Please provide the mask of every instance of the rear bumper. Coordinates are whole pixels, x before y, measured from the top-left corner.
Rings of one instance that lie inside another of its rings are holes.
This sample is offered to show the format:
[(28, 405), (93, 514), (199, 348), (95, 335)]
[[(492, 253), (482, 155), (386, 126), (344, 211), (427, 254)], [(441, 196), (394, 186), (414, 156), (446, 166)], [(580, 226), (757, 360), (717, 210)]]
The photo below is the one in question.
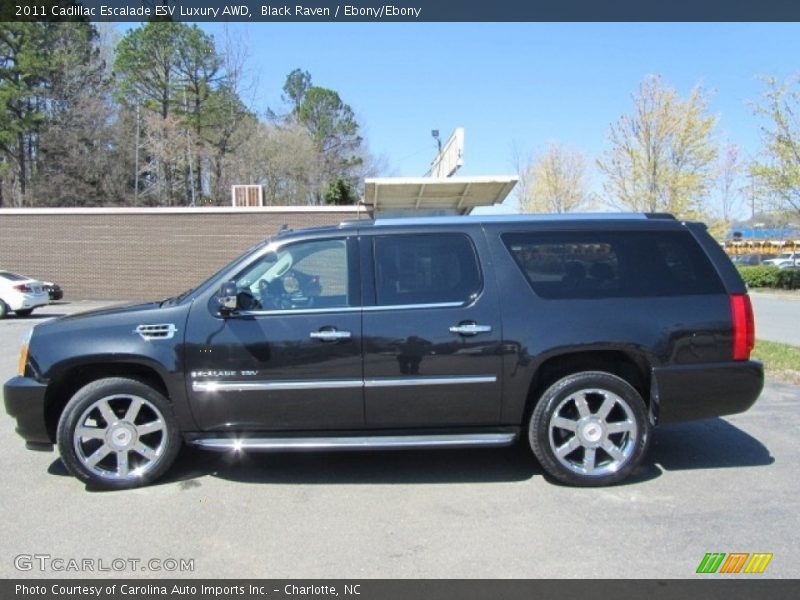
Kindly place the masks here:
[(48, 305), (50, 301), (49, 293), (45, 292), (38, 294), (33, 294), (23, 293), (9, 294), (6, 300), (7, 304), (12, 311), (30, 309)]
[(762, 363), (754, 361), (671, 366), (653, 369), (651, 397), (653, 401), (653, 411), (656, 421), (662, 423), (686, 421), (740, 413), (749, 409), (755, 402), (763, 388), (764, 376)]
[(44, 444), (52, 445), (53, 441), (48, 433), (45, 414), (45, 399), (46, 385), (29, 378), (17, 376), (7, 381), (3, 388), (4, 403), (6, 411), (9, 415), (17, 420), (16, 432), (31, 446), (36, 446)]

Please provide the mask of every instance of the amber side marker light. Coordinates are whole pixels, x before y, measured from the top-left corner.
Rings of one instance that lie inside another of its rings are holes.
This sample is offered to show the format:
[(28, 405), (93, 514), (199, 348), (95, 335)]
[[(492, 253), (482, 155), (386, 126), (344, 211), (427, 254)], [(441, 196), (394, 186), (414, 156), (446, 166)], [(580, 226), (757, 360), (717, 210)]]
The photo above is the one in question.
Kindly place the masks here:
[(25, 376), (25, 368), (27, 363), (29, 344), (33, 330), (31, 328), (24, 337), (20, 352), (17, 372), (19, 376)]

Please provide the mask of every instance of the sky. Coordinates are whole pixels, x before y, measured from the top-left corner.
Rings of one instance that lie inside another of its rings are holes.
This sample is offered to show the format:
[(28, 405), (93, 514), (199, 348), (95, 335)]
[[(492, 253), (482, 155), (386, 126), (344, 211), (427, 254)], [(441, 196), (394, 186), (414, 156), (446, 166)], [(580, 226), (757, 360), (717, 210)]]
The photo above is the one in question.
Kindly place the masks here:
[[(632, 96), (645, 76), (656, 73), (683, 96), (698, 83), (712, 94), (710, 111), (719, 117), (717, 138), (740, 145), (744, 158), (756, 156), (759, 151), (759, 123), (751, 108), (765, 88), (759, 77), (770, 75), (783, 78), (800, 72), (800, 23), (651, 24), (575, 23), (322, 23), (314, 24), (235, 23), (228, 25), (228, 34), (243, 41), (248, 49), (248, 76), (252, 84), (244, 99), (257, 113), (281, 107), (281, 88), (288, 73), (297, 67), (311, 72), (313, 84), (334, 89), (354, 109), (372, 153), (385, 159), (385, 176), (422, 176), (437, 151), (430, 130), (439, 129), (444, 139), (457, 127), (465, 127), (464, 165), (459, 175), (515, 174), (515, 149), (526, 158), (554, 140), (583, 151), (592, 162), (606, 149), (609, 126), (632, 107)], [(201, 26), (221, 43), (225, 35), (225, 25), (205, 22)], [(592, 174), (592, 189), (599, 189), (600, 175)]]

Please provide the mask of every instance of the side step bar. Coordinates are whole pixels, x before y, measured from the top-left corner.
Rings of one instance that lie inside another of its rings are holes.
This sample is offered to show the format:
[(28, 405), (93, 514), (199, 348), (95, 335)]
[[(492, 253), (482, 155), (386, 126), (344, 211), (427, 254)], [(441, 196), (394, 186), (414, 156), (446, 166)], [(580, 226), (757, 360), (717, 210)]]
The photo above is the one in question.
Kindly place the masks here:
[(222, 451), (286, 451), (402, 449), (427, 448), (455, 448), (480, 446), (487, 447), (509, 446), (517, 439), (517, 433), (511, 432), (495, 433), (446, 434), (434, 435), (393, 435), (330, 437), (304, 437), (216, 438), (201, 438), (191, 441), (193, 445), (207, 450)]

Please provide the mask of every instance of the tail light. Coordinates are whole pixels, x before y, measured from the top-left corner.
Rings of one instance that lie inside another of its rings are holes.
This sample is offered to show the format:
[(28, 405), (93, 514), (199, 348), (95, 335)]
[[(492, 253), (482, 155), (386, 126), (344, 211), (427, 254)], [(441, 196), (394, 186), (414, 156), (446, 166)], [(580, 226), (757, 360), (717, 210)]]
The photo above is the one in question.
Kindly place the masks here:
[(734, 294), (730, 296), (733, 329), (732, 356), (733, 360), (748, 360), (755, 343), (755, 332), (754, 319), (751, 301), (747, 294)]
[(24, 293), (30, 293), (33, 291), (31, 287), (27, 284), (19, 284), (14, 286), (14, 289)]

